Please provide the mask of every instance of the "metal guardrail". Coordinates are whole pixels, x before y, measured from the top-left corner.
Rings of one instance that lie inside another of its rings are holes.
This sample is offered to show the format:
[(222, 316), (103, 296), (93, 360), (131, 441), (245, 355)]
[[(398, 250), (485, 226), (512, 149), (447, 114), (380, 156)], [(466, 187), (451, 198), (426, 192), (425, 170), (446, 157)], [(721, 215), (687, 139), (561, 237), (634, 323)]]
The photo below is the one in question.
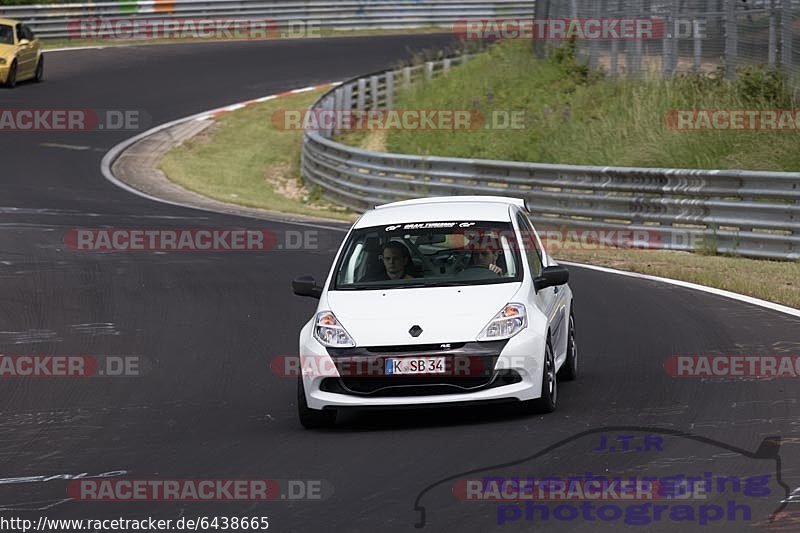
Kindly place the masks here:
[[(800, 260), (800, 173), (575, 166), (378, 153), (344, 145), (331, 139), (337, 132), (331, 123), (326, 131), (305, 131), (302, 153), (302, 174), (307, 181), (320, 187), (326, 198), (361, 212), (381, 203), (427, 196), (481, 194), (514, 196), (529, 199), (534, 207), (533, 219), (539, 229), (624, 230), (647, 232), (652, 245), (654, 236), (660, 241), (655, 245), (668, 249), (694, 251), (701, 249), (752, 257)], [(315, 110), (392, 109), (397, 87), (445, 74), (452, 65), (466, 61), (466, 56), (371, 75), (346, 82), (325, 94), (311, 107)]]
[(24, 20), (39, 37), (44, 39), (76, 37), (75, 28), (79, 21), (89, 19), (123, 19), (132, 18), (142, 22), (147, 21), (202, 19), (250, 21), (266, 19), (275, 24), (298, 22), (312, 23), (318, 28), (347, 30), (358, 29), (407, 28), (431, 26), (451, 27), (455, 22), (469, 18), (515, 17), (532, 17), (534, 0), (402, 0), (389, 2), (382, 0), (310, 0), (306, 1), (250, 0), (126, 0), (114, 2), (82, 3), (16, 6), (0, 6), (0, 17)]

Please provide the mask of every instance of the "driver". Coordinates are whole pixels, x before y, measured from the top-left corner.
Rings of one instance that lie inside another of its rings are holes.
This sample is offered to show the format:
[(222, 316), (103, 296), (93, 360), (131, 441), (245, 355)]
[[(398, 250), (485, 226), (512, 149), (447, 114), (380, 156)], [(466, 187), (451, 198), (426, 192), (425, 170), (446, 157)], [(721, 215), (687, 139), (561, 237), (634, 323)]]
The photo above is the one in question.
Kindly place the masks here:
[(386, 273), (386, 279), (390, 280), (409, 279), (414, 279), (407, 271), (411, 262), (411, 255), (405, 245), (397, 241), (390, 241), (382, 249), (381, 257)]
[(492, 232), (482, 237), (479, 242), (473, 249), (471, 256), (471, 261), (470, 266), (487, 268), (494, 273), (502, 276), (503, 272), (502, 268), (496, 265), (500, 254), (500, 246), (498, 236)]
[(473, 252), (472, 259), (472, 264), (476, 266), (484, 267), (497, 274), (502, 276), (502, 268), (496, 264), (499, 256), (499, 251), (488, 250), (484, 249), (485, 250), (477, 250)]

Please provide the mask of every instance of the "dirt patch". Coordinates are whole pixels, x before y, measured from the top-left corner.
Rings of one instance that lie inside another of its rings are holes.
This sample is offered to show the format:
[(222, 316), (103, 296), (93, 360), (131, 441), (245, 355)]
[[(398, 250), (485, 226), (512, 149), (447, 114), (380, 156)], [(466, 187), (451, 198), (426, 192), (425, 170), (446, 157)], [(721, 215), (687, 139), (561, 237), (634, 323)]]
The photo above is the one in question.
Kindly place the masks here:
[(361, 147), (366, 150), (378, 152), (386, 152), (386, 146), (387, 132), (384, 130), (377, 130), (370, 133), (361, 143)]
[(278, 163), (267, 168), (265, 172), (265, 181), (274, 191), (282, 196), (292, 200), (307, 201), (309, 195), (309, 191), (295, 174), (295, 170), (291, 164), (287, 163)]
[(221, 128), (220, 122), (212, 121), (211, 125), (202, 130), (201, 132), (183, 141), (183, 145), (190, 149), (197, 148), (211, 144), (215, 135)]
[(334, 204), (328, 203), (323, 200), (315, 198), (313, 193), (296, 174), (296, 170), (291, 164), (285, 163), (279, 163), (268, 167), (265, 173), (265, 181), (272, 188), (274, 192), (283, 197), (288, 199), (302, 202), (310, 209), (316, 211), (326, 211), (347, 212), (346, 208)]

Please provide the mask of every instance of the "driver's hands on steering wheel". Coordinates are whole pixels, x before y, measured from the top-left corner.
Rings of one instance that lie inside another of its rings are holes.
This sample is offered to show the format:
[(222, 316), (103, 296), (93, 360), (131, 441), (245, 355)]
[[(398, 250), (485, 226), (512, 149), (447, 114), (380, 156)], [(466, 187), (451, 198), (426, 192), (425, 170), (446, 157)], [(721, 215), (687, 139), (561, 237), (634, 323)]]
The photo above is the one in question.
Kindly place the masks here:
[(499, 275), (502, 275), (502, 268), (494, 264), (491, 264), (487, 266), (489, 270)]

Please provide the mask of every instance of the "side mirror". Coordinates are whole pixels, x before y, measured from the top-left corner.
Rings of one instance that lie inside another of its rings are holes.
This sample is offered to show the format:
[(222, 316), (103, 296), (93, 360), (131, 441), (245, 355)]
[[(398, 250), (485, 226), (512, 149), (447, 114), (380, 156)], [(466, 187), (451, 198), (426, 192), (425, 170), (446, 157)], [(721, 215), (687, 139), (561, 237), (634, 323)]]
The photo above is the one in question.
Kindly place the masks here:
[(565, 267), (559, 266), (551, 266), (543, 269), (541, 276), (534, 279), (534, 285), (537, 292), (540, 290), (550, 287), (563, 285), (567, 283), (569, 279), (569, 272)]
[(30, 44), (30, 42), (28, 39), (24, 39), (24, 38), (20, 40), (19, 43), (20, 46), (25, 46)]
[(320, 299), (322, 292), (322, 288), (317, 286), (315, 279), (310, 276), (303, 276), (292, 281), (292, 288), (295, 295), (306, 297), (311, 297), (316, 299)]

